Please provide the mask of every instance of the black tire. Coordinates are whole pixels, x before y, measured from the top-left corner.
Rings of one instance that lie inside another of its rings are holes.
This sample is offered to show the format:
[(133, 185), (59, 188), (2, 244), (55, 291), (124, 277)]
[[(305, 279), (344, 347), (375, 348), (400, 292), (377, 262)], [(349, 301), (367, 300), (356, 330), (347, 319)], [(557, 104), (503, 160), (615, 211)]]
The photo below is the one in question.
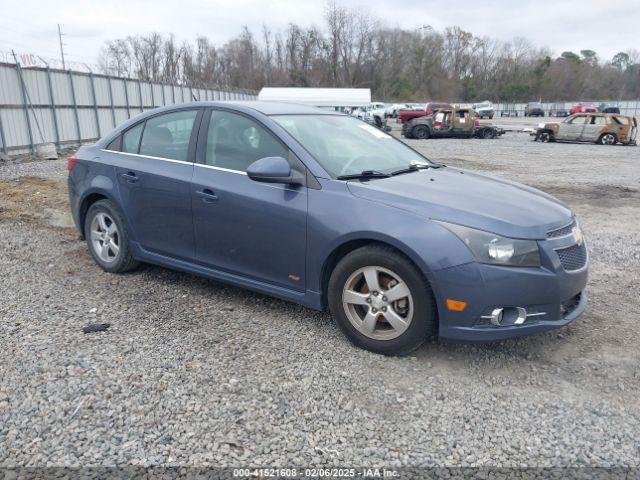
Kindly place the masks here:
[(482, 130), (481, 134), (481, 138), (486, 139), (494, 139), (496, 135), (495, 131), (491, 128), (486, 128)]
[(494, 115), (495, 114), (491, 114), (490, 116), (489, 114), (489, 118), (490, 120), (493, 119)]
[(383, 123), (380, 117), (376, 116), (374, 118), (374, 122), (376, 127), (381, 128)]
[[(405, 257), (390, 247), (379, 245), (369, 245), (355, 250), (344, 257), (336, 266), (331, 275), (328, 288), (328, 296), (329, 308), (339, 327), (354, 345), (373, 352), (385, 355), (405, 355), (420, 347), (427, 339), (435, 334), (437, 330), (437, 309), (432, 291), (427, 281), (419, 270)], [(350, 321), (343, 303), (343, 290), (349, 279), (359, 269), (373, 266), (382, 267), (398, 274), (407, 286), (413, 300), (413, 314), (406, 330), (400, 335), (394, 338), (384, 340), (374, 339), (360, 332)]]
[[(97, 201), (90, 206), (85, 217), (84, 226), (84, 233), (88, 248), (95, 262), (104, 270), (111, 273), (124, 273), (132, 270), (139, 266), (139, 262), (133, 258), (130, 247), (129, 242), (130, 237), (126, 223), (117, 206), (111, 201), (106, 199)], [(117, 239), (119, 250), (113, 261), (107, 262), (102, 259), (97, 252), (91, 232), (91, 226), (94, 219), (100, 213), (106, 214), (115, 224), (117, 231)]]
[(555, 140), (553, 134), (551, 131), (543, 131), (538, 134), (537, 139), (544, 143), (548, 143), (556, 141)]
[(420, 139), (428, 139), (430, 136), (430, 131), (428, 127), (424, 125), (418, 125), (413, 127), (411, 133), (413, 137), (413, 138)]

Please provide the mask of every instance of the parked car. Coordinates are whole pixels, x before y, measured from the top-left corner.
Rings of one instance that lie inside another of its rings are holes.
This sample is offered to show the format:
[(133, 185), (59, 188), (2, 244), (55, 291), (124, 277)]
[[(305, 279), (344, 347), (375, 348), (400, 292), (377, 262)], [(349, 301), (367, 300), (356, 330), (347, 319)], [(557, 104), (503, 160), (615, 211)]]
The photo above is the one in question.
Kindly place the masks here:
[(549, 117), (565, 117), (569, 116), (569, 111), (565, 108), (563, 103), (558, 103), (560, 104), (555, 104), (550, 107), (549, 113)]
[(585, 310), (588, 255), (576, 217), (566, 205), (533, 188), (432, 162), (390, 135), (355, 118), (328, 110), (270, 102), (196, 102), (143, 112), (67, 160), (70, 205), (73, 218), (96, 264), (106, 272), (121, 273), (147, 262), (207, 277), (319, 309), (329, 308), (339, 326), (354, 344), (382, 354), (406, 354), (419, 346), (431, 335), (460, 340), (488, 341), (546, 331), (569, 324)]
[(386, 107), (384, 103), (376, 102), (369, 105), (368, 112), (369, 116), (368, 120), (377, 127), (381, 128), (384, 126), (386, 119), (385, 111)]
[(524, 117), (530, 117), (534, 116), (539, 117), (544, 117), (544, 112), (542, 104), (539, 102), (530, 102), (525, 106), (524, 113)]
[(535, 139), (545, 142), (562, 141), (585, 142), (593, 142), (605, 145), (614, 145), (618, 143), (635, 145), (637, 133), (637, 119), (632, 116), (599, 113), (593, 114), (580, 113), (571, 116), (559, 123), (546, 123), (540, 124), (534, 133)]
[(472, 107), (477, 113), (477, 117), (481, 119), (486, 118), (492, 119), (495, 114), (495, 109), (492, 103), (488, 101), (476, 104), (473, 104)]
[(416, 118), (405, 123), (402, 128), (402, 134), (407, 138), (424, 139), (450, 137), (467, 138), (475, 137), (479, 138), (490, 139), (504, 134), (504, 129), (489, 125), (480, 125), (476, 117), (475, 111), (470, 108), (465, 109), (453, 108), (445, 108), (437, 110), (432, 116)]
[(575, 104), (570, 110), (570, 114), (572, 115), (578, 113), (597, 113), (598, 109), (594, 106), (588, 106), (581, 104)]
[(393, 104), (385, 109), (385, 113), (386, 117), (396, 118), (398, 114), (399, 111), (405, 109), (410, 109), (412, 108), (410, 104), (406, 104), (395, 103), (397, 104)]
[(505, 106), (500, 112), (500, 116), (503, 117), (518, 117), (518, 112), (514, 105), (508, 105), (510, 106)]
[(619, 114), (621, 113), (620, 108), (619, 106), (615, 105), (601, 105), (598, 110), (603, 113), (615, 114)]
[(418, 110), (414, 109), (410, 110), (402, 110), (398, 113), (397, 122), (400, 123), (404, 123), (412, 119), (431, 115), (437, 110), (443, 108), (452, 108), (452, 105), (445, 103), (437, 103), (431, 102), (425, 104), (423, 109)]

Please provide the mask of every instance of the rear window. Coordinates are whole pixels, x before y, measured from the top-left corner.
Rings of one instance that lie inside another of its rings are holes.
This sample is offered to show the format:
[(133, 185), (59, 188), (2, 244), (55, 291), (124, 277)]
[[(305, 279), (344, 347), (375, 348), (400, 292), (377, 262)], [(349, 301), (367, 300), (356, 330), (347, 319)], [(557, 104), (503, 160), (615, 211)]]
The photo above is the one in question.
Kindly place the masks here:
[(185, 161), (187, 160), (190, 138), (193, 126), (198, 112), (195, 110), (185, 110), (159, 115), (151, 118), (147, 120), (140, 146), (140, 154), (161, 158)]
[(141, 123), (126, 131), (123, 136), (122, 145), (122, 151), (124, 152), (137, 154), (138, 152), (141, 134), (144, 127), (144, 122)]

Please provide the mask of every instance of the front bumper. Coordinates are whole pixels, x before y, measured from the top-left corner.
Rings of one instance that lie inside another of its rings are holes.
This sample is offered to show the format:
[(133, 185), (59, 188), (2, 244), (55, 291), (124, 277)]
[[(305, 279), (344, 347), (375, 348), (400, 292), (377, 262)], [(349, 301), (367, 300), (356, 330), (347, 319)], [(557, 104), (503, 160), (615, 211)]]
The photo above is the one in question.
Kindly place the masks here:
[[(485, 342), (538, 333), (559, 328), (569, 324), (583, 313), (587, 304), (586, 286), (588, 278), (588, 258), (583, 267), (573, 271), (565, 271), (555, 250), (566, 246), (555, 242), (539, 241), (542, 266), (537, 268), (519, 267), (508, 267), (480, 264), (474, 262), (433, 272), (439, 315), (439, 337), (458, 341)], [(521, 307), (531, 314), (521, 325), (505, 324), (499, 326), (491, 324), (485, 317), (495, 308), (514, 308)], [(467, 302), (467, 306), (463, 312), (447, 310), (446, 298)]]

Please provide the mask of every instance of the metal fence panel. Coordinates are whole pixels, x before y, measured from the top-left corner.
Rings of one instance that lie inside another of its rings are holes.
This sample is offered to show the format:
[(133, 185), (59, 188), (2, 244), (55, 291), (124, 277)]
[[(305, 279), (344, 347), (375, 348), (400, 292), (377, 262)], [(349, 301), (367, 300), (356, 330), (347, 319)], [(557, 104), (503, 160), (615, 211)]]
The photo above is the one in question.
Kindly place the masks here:
[(22, 100), (20, 84), (17, 69), (6, 66), (0, 66), (0, 104), (21, 104)]
[[(34, 151), (36, 143), (54, 142), (59, 146), (74, 145), (92, 141), (108, 133), (117, 125), (142, 112), (159, 106), (190, 102), (195, 98), (202, 101), (228, 98), (225, 91), (224, 98), (220, 91), (180, 85), (167, 85), (89, 73), (40, 68), (19, 68), (15, 64), (0, 63), (0, 151), (11, 154)], [(239, 91), (235, 98), (256, 98)]]

